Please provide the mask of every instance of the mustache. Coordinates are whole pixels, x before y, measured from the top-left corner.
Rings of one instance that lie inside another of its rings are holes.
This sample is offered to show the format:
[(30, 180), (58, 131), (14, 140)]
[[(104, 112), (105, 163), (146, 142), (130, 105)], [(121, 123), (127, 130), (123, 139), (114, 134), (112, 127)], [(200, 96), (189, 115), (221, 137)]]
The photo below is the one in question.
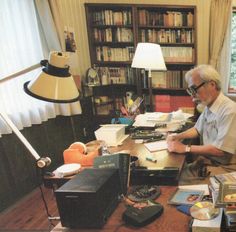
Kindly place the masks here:
[(195, 104), (200, 104), (201, 102), (201, 100), (199, 98), (193, 97), (192, 100)]

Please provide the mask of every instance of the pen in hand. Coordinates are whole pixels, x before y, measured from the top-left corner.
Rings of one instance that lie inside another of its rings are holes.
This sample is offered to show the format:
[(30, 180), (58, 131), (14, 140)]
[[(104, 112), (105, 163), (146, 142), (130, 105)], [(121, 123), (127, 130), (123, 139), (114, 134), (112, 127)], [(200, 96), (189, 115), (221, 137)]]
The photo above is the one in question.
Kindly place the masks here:
[(163, 140), (160, 138), (152, 138), (150, 139), (145, 140), (142, 142), (146, 143), (158, 141)]

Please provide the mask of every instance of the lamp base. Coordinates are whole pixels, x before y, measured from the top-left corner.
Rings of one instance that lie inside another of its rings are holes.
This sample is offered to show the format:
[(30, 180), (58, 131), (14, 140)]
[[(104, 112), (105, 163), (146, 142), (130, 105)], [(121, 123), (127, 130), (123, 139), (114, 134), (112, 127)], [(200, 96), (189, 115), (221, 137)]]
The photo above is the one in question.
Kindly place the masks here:
[(43, 157), (38, 160), (37, 161), (37, 165), (39, 168), (43, 168), (50, 165), (51, 163), (51, 159), (48, 157)]

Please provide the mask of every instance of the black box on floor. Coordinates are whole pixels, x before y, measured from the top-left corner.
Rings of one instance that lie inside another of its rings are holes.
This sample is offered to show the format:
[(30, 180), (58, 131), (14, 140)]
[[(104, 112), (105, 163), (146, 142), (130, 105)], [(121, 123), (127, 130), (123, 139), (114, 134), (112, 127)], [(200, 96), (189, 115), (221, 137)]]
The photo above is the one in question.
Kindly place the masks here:
[(121, 187), (118, 169), (89, 169), (84, 170), (78, 174), (72, 179), (55, 191), (56, 199), (61, 221), (62, 226), (72, 228), (101, 228), (105, 223), (107, 219), (114, 210), (119, 202), (119, 197), (121, 193)]

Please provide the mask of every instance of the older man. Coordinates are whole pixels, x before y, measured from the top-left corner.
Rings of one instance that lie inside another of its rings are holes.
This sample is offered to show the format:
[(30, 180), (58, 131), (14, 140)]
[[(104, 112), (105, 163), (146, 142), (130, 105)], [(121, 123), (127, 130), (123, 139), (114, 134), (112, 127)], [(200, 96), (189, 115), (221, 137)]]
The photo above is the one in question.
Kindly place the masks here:
[[(228, 164), (230, 161), (233, 154), (236, 154), (236, 103), (231, 100), (221, 92), (220, 79), (219, 73), (210, 65), (200, 65), (197, 67), (192, 69), (186, 73), (185, 78), (189, 86), (187, 92), (192, 96), (193, 100), (206, 106), (195, 125), (195, 126), (181, 133), (167, 136), (168, 148), (169, 151), (179, 153), (190, 153), (204, 156), (213, 161), (220, 164)], [(201, 145), (184, 145), (181, 141), (185, 139), (195, 138), (200, 136), (202, 143)]]

